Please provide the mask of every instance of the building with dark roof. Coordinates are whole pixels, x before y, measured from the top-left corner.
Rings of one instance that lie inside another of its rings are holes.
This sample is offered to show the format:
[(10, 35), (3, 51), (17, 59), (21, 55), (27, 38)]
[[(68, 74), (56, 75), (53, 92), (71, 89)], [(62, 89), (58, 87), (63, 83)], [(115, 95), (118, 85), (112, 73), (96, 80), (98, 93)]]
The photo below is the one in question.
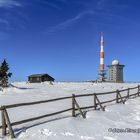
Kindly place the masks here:
[(45, 81), (49, 81), (53, 82), (55, 79), (49, 75), (47, 74), (34, 74), (29, 76), (28, 77), (28, 81), (31, 83), (40, 83)]

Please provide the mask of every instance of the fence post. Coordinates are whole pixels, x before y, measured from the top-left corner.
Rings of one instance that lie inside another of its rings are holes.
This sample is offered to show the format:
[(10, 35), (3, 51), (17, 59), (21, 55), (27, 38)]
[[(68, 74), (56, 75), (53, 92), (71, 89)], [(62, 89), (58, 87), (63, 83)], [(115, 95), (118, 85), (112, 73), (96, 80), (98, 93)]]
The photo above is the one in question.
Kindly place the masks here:
[(116, 103), (119, 103), (118, 98), (118, 90), (116, 90)]
[(129, 96), (130, 90), (128, 87), (127, 92), (127, 97), (129, 100)]
[(86, 118), (86, 114), (83, 113), (79, 105), (75, 99), (74, 97), (74, 102), (77, 108), (84, 119)]
[(97, 109), (96, 98), (96, 94), (94, 94), (94, 104), (95, 108), (94, 106), (95, 110)]
[(123, 100), (119, 90), (115, 91), (117, 92), (117, 100), (116, 98), (117, 102), (118, 103), (119, 103), (119, 98), (121, 100), (120, 103), (121, 101), (124, 105), (125, 104), (125, 100)]
[(140, 96), (140, 85), (138, 85), (138, 96)]
[(72, 94), (72, 117), (75, 117), (75, 94)]
[(9, 133), (11, 136), (11, 138), (15, 138), (13, 129), (12, 128), (8, 114), (6, 110), (6, 108), (3, 110), (5, 119), (7, 124), (8, 130), (9, 128)]
[(5, 106), (3, 106), (1, 107), (1, 111), (2, 125), (2, 136), (6, 136), (6, 129), (8, 126), (10, 136), (12, 137), (10, 138), (15, 138), (13, 129), (12, 128), (8, 114), (6, 109)]
[(6, 136), (6, 122), (4, 114), (4, 108), (5, 107), (1, 106), (1, 115), (2, 127), (2, 136)]
[[(100, 107), (102, 110), (103, 111), (105, 111), (105, 106), (103, 107), (101, 103), (96, 94), (95, 95), (94, 97), (95, 99), (98, 103)], [(96, 105), (97, 105), (97, 104), (96, 103)]]

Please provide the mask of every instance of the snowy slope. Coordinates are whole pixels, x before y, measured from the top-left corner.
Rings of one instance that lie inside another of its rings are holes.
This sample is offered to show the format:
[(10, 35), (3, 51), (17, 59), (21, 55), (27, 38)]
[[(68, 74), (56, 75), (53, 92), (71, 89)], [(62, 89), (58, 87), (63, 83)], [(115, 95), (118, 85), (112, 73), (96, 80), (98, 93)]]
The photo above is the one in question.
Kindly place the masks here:
[[(99, 140), (105, 139), (106, 140), (114, 140), (135, 139), (135, 140), (139, 139), (140, 135), (139, 133), (116, 133), (108, 132), (108, 128), (111, 131), (109, 128), (116, 128), (123, 129), (127, 128), (136, 129), (140, 128), (140, 98), (134, 98), (136, 99), (131, 99), (127, 101), (125, 105), (121, 104), (113, 104), (106, 106), (106, 112), (89, 110), (87, 113), (87, 118), (85, 119), (81, 118), (81, 116), (74, 118), (71, 117), (71, 111), (62, 114), (47, 118), (41, 119), (40, 120), (13, 127), (16, 135), (17, 139), (26, 140), (64, 140), (68, 139), (73, 140), (90, 140), (94, 139)], [(6, 89), (2, 92), (0, 90), (0, 105), (12, 104), (17, 103), (44, 100), (66, 96), (70, 96), (74, 94), (99, 93), (100, 92), (112, 91), (118, 89), (124, 89), (130, 87), (134, 87), (139, 84), (128, 84), (96, 83), (73, 83), (55, 82), (54, 85), (49, 85), (48, 83), (36, 84), (30, 84), (23, 82), (18, 83), (11, 83), (16, 87), (11, 87)], [(67, 100), (54, 102), (52, 103), (48, 103), (26, 107), (22, 107), (18, 108), (10, 109), (8, 111), (11, 121), (12, 122), (37, 116), (42, 115), (69, 108), (71, 108), (71, 100)], [(91, 97), (89, 97), (78, 99), (78, 103), (82, 106), (93, 105), (93, 100)], [(106, 96), (100, 100), (107, 100), (113, 97), (111, 96)], [(1, 119), (0, 122), (1, 125)]]

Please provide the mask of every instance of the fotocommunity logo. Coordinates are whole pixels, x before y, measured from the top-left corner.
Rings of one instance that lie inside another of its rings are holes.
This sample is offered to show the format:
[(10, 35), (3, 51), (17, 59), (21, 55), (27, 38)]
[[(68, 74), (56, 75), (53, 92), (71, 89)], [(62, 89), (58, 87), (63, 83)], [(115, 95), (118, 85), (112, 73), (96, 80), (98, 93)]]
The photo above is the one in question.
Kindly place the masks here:
[(140, 128), (136, 129), (128, 128), (119, 129), (121, 128), (110, 128), (109, 127), (108, 132), (115, 133), (140, 133)]

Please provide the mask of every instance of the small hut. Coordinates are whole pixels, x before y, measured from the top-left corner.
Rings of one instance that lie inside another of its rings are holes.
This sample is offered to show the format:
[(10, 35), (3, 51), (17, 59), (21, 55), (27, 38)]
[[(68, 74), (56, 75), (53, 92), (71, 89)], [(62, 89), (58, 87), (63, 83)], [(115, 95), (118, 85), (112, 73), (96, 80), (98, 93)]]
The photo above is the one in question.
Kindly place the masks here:
[(53, 82), (55, 79), (49, 75), (47, 74), (34, 74), (29, 76), (28, 77), (28, 81), (31, 83), (40, 83), (46, 81), (48, 81)]

